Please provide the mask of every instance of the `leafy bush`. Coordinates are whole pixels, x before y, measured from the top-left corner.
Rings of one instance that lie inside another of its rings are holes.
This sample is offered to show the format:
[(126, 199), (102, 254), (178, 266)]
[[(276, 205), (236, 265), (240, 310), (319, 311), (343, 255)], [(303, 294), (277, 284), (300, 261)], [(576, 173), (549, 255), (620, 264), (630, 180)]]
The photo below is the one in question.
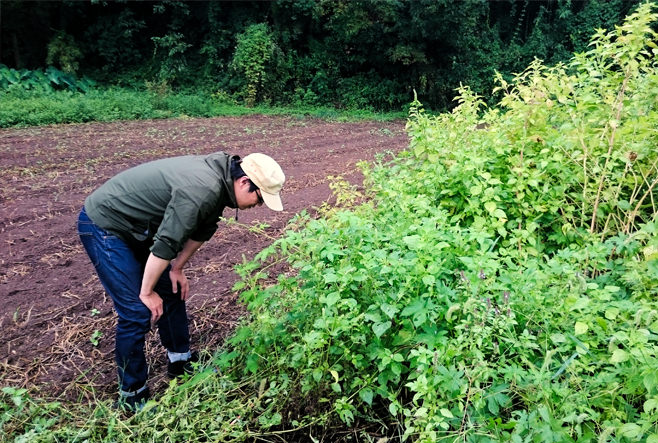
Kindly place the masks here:
[(174, 93), (168, 90), (157, 90), (158, 83), (151, 91), (142, 91), (124, 88), (92, 89), (85, 94), (66, 91), (53, 91), (47, 92), (12, 88), (0, 99), (0, 127), (44, 125), (48, 124), (137, 119), (168, 118), (186, 116), (193, 117), (230, 116), (254, 114), (314, 116), (321, 118), (346, 119), (373, 119), (388, 120), (402, 117), (398, 114), (383, 114), (364, 111), (349, 111), (339, 112), (334, 109), (305, 107), (291, 108), (279, 108), (266, 106), (251, 108), (237, 105), (231, 97), (222, 92), (209, 96), (203, 93)]
[(397, 82), (383, 78), (373, 72), (367, 74), (339, 80), (337, 91), (340, 104), (345, 107), (355, 109), (390, 109), (399, 108), (404, 103), (408, 103), (409, 97), (399, 92), (403, 89)]
[(154, 56), (158, 60), (157, 63), (160, 67), (157, 77), (157, 81), (167, 84), (174, 83), (185, 74), (187, 67), (187, 61), (185, 55), (186, 51), (192, 46), (185, 42), (183, 34), (176, 32), (170, 32), (161, 37), (151, 37), (155, 47)]
[(49, 92), (57, 90), (65, 90), (79, 92), (86, 92), (96, 84), (87, 78), (77, 79), (71, 74), (61, 71), (51, 66), (44, 71), (36, 70), (17, 70), (0, 64), (0, 92), (32, 91), (37, 92)]
[(257, 100), (259, 95), (263, 92), (262, 88), (265, 79), (267, 66), (269, 61), (272, 57), (275, 49), (273, 39), (265, 23), (249, 25), (243, 33), (237, 36), (237, 42), (233, 58), (230, 65), (235, 71), (244, 76), (244, 80), (245, 88), (244, 95), (247, 106), (253, 106)]
[(48, 54), (46, 58), (46, 63), (50, 65), (56, 64), (61, 67), (62, 71), (67, 73), (73, 75), (79, 70), (79, 61), (83, 55), (81, 50), (80, 50), (71, 36), (63, 32), (59, 32), (51, 41), (48, 45)]
[[(524, 441), (569, 441), (614, 438), (618, 441), (658, 440), (658, 239), (657, 230), (658, 136), (654, 129), (657, 84), (655, 35), (650, 26), (657, 18), (646, 4), (611, 33), (597, 32), (587, 53), (576, 55), (569, 64), (546, 68), (538, 60), (509, 84), (500, 77), (501, 107), (482, 113), (483, 101), (467, 88), (460, 88), (459, 105), (452, 113), (430, 118), (416, 101), (409, 119), (410, 151), (364, 171), (371, 185), (373, 202), (317, 220), (297, 220), (302, 224), (241, 269), (246, 279), (238, 287), (254, 319), (238, 330), (220, 363), (285, 387), (289, 394), (259, 411), (266, 415), (278, 414), (282, 427), (292, 427), (306, 415), (308, 424), (329, 412), (350, 426), (355, 420), (400, 422), (405, 436), (424, 441), (446, 439)], [(268, 280), (266, 271), (284, 260), (296, 270), (292, 277), (281, 274), (275, 282)]]
[(147, 94), (129, 90), (111, 89), (107, 90), (92, 90), (85, 94), (75, 93), (67, 91), (55, 91), (44, 93), (24, 93), (20, 94), (10, 93), (4, 98), (0, 107), (0, 127), (19, 126), (28, 126), (48, 124), (97, 121), (109, 121), (123, 119), (156, 118), (172, 115), (158, 115), (153, 102), (157, 99)]

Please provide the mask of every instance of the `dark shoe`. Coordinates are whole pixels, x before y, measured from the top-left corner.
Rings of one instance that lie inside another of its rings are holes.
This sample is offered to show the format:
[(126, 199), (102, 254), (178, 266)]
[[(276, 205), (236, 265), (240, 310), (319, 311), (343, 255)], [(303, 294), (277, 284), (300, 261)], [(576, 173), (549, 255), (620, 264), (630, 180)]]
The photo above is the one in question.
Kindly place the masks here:
[(145, 389), (137, 393), (129, 393), (129, 395), (120, 395), (118, 400), (114, 404), (114, 408), (123, 410), (129, 413), (135, 413), (141, 410), (149, 399), (150, 397), (150, 392), (148, 386)]
[(170, 379), (182, 376), (185, 374), (194, 374), (194, 368), (193, 363), (197, 363), (199, 360), (199, 355), (197, 351), (192, 352), (189, 360), (172, 362), (168, 362), (167, 370), (167, 374)]

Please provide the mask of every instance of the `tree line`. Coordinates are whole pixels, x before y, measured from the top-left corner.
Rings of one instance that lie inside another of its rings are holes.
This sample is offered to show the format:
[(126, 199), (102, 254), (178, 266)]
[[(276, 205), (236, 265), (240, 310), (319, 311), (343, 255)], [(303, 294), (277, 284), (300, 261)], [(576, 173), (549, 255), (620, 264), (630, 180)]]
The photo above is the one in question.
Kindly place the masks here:
[(611, 29), (636, 7), (640, 0), (593, 0), (497, 1), (469, 0), (280, 0), (268, 2), (100, 1), (35, 1), (3, 0), (0, 6), (1, 34), (0, 63), (14, 69), (42, 69), (49, 65), (77, 76), (87, 76), (102, 84), (154, 89), (160, 91), (195, 89), (249, 105), (262, 104), (330, 105), (340, 108), (399, 110), (412, 100), (414, 89), (425, 105), (438, 110), (449, 108), (457, 87), (463, 82), (482, 94), (491, 91), (495, 70), (508, 77), (526, 67), (536, 56), (548, 64), (569, 60), (574, 52), (584, 51), (595, 28)]

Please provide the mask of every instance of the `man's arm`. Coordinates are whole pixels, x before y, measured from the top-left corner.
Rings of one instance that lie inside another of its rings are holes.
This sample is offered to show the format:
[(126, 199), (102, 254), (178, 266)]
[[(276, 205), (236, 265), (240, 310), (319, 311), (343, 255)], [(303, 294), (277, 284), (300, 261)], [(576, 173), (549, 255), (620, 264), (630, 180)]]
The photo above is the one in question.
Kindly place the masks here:
[(158, 257), (150, 253), (146, 263), (139, 298), (149, 309), (152, 313), (151, 320), (152, 326), (158, 321), (163, 312), (163, 303), (161, 298), (154, 290), (156, 284), (163, 272), (169, 264), (170, 261)]
[(186, 300), (189, 292), (189, 282), (183, 272), (183, 268), (191, 256), (200, 248), (203, 243), (199, 241), (188, 239), (183, 248), (178, 255), (172, 262), (172, 266), (170, 272), (170, 278), (172, 282), (172, 292), (178, 292), (178, 284), (180, 284), (181, 298), (184, 302)]
[[(160, 277), (171, 261), (157, 257), (152, 253), (150, 253), (146, 263), (139, 297), (142, 302), (148, 307), (152, 314), (151, 320), (153, 325), (157, 322), (163, 313), (163, 305), (161, 297), (154, 290), (155, 286)], [(192, 240), (187, 240), (183, 248), (173, 262), (170, 272), (170, 278), (172, 282), (172, 292), (178, 292), (178, 286), (180, 283), (181, 297), (182, 300), (186, 300), (189, 290), (189, 284), (186, 277), (182, 271), (182, 269), (189, 259), (199, 248), (204, 243)]]

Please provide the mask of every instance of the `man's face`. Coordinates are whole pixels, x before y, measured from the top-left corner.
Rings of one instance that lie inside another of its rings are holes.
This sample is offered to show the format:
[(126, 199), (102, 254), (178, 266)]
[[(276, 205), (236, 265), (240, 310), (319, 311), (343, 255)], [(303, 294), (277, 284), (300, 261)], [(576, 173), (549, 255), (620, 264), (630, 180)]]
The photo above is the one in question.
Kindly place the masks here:
[(254, 192), (249, 192), (250, 185), (250, 181), (248, 177), (244, 176), (238, 179), (234, 184), (234, 189), (238, 208), (242, 210), (249, 209), (256, 206), (260, 206), (262, 204), (259, 198), (258, 191)]

